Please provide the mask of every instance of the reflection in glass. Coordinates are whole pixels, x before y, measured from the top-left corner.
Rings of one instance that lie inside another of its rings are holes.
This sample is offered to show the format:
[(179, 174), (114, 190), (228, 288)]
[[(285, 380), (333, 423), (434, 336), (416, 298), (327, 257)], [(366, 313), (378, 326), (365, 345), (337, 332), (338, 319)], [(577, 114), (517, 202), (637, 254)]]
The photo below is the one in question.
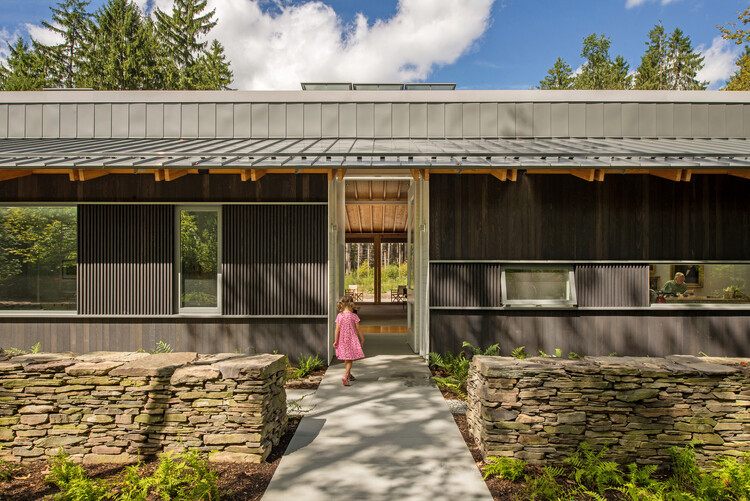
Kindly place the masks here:
[(218, 282), (218, 212), (214, 210), (180, 210), (180, 255), (181, 259), (180, 302), (180, 307), (214, 308), (218, 306), (217, 292)]
[(651, 303), (688, 304), (750, 304), (750, 265), (744, 264), (668, 264), (654, 264), (649, 266), (649, 283)]
[(0, 310), (76, 310), (77, 232), (77, 211), (75, 207), (0, 207)]
[(560, 302), (574, 302), (570, 280), (570, 270), (566, 269), (505, 269), (506, 301), (516, 301), (541, 302), (545, 301)]

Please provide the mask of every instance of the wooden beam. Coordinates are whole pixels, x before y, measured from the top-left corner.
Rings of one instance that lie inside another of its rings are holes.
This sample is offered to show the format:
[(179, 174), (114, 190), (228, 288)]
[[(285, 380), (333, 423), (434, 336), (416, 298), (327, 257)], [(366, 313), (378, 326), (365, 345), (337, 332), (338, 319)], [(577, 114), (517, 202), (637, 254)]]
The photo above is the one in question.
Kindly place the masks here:
[(75, 169), (70, 171), (69, 172), (69, 177), (71, 181), (85, 181), (108, 175), (109, 171), (105, 170), (83, 169)]
[(338, 169), (331, 169), (333, 170), (329, 170), (327, 174), (328, 181), (331, 181), (335, 179), (336, 178), (337, 170)]
[(419, 180), (419, 177), (420, 173), (419, 169), (410, 169), (410, 172), (414, 180)]
[(732, 171), (727, 172), (729, 175), (738, 177), (746, 179), (750, 179), (750, 170), (736, 170)]
[(425, 170), (421, 170), (421, 173), (424, 180), (429, 180), (429, 170), (427, 169), (423, 169)]
[(595, 172), (595, 181), (599, 182), (603, 182), (604, 181), (605, 171), (601, 169), (596, 169)]
[(675, 169), (669, 170), (665, 169), (663, 170), (657, 169), (649, 170), (649, 174), (658, 177), (676, 182), (682, 181), (681, 180), (684, 172), (680, 169)]
[(164, 181), (171, 181), (188, 174), (188, 170), (184, 169), (164, 169)]
[(589, 182), (595, 181), (596, 173), (595, 169), (572, 169), (568, 172), (574, 176)]
[(514, 182), (517, 181), (517, 169), (512, 169), (508, 171), (508, 173), (507, 180), (510, 181)]
[(508, 170), (506, 169), (501, 169), (497, 170), (493, 170), (491, 171), (491, 175), (497, 179), (503, 182), (507, 181), (508, 174)]
[(346, 173), (346, 169), (339, 169), (338, 172), (337, 177), (339, 181), (343, 180)]
[(686, 169), (682, 171), (681, 180), (681, 181), (686, 182), (690, 182), (691, 180), (692, 172), (690, 169)]
[(0, 181), (4, 181), (18, 178), (30, 175), (33, 172), (30, 170), (0, 170)]
[(250, 170), (248, 169), (243, 169), (240, 173), (242, 183), (247, 181), (250, 180)]
[(257, 181), (266, 175), (267, 171), (262, 169), (251, 169), (250, 174), (251, 181)]

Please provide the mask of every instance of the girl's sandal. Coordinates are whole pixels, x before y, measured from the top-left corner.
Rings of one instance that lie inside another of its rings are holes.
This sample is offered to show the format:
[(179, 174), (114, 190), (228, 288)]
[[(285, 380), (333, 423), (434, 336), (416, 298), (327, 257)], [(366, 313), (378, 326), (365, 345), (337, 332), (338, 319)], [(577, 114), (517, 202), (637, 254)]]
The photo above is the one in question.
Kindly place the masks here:
[(344, 377), (342, 377), (342, 384), (345, 386), (350, 386), (348, 378)]
[(351, 381), (355, 381), (356, 379), (353, 374), (350, 374), (349, 379)]

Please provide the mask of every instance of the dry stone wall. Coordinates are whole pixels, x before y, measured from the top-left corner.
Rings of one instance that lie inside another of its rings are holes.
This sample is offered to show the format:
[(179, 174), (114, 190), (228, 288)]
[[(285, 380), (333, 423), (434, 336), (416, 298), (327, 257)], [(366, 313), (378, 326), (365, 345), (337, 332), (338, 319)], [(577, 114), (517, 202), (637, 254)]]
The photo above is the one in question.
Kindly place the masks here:
[(505, 456), (526, 460), (533, 464), (560, 464), (583, 440), (597, 448), (606, 443), (610, 445), (612, 458), (622, 463), (631, 462), (661, 464), (669, 461), (669, 447), (684, 446), (694, 440), (701, 442), (695, 447), (699, 461), (706, 462), (723, 455), (739, 455), (750, 448), (750, 359), (740, 359), (676, 356), (660, 358), (610, 357), (590, 357), (580, 360), (549, 358), (535, 358), (520, 360), (513, 358), (476, 356), (472, 361), (468, 386), (469, 405), (467, 414), (470, 430), (485, 456)]
[(47, 459), (61, 449), (84, 463), (129, 463), (167, 451), (181, 451), (185, 448), (207, 451), (211, 461), (260, 462), (266, 458), (283, 433), (286, 425), (286, 395), (283, 387), (287, 359), (282, 355), (260, 355), (250, 356), (233, 354), (201, 355), (190, 353), (147, 354), (143, 353), (98, 352), (78, 356), (71, 354), (41, 354), (16, 357), (0, 364), (0, 458), (21, 462)]

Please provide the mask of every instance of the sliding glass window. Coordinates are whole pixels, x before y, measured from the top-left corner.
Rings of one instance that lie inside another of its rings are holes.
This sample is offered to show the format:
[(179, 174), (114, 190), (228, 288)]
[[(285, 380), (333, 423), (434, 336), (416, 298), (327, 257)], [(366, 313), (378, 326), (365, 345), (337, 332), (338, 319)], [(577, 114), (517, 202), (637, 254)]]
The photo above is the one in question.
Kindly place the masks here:
[(549, 268), (545, 267), (535, 267), (530, 264), (503, 268), (501, 279), (502, 296), (504, 305), (529, 306), (576, 306), (576, 296), (574, 274), (572, 267)]
[(727, 263), (715, 264), (683, 263), (677, 264), (662, 263), (649, 265), (649, 288), (651, 304), (690, 305), (738, 305), (747, 307), (750, 303), (750, 265)]
[(220, 313), (221, 305), (220, 286), (221, 288), (220, 257), (221, 225), (220, 207), (180, 207), (177, 211), (179, 235), (178, 258), (179, 307), (181, 312)]
[(77, 306), (76, 284), (77, 266), (77, 207), (0, 207), (0, 310), (30, 310), (75, 311)]

